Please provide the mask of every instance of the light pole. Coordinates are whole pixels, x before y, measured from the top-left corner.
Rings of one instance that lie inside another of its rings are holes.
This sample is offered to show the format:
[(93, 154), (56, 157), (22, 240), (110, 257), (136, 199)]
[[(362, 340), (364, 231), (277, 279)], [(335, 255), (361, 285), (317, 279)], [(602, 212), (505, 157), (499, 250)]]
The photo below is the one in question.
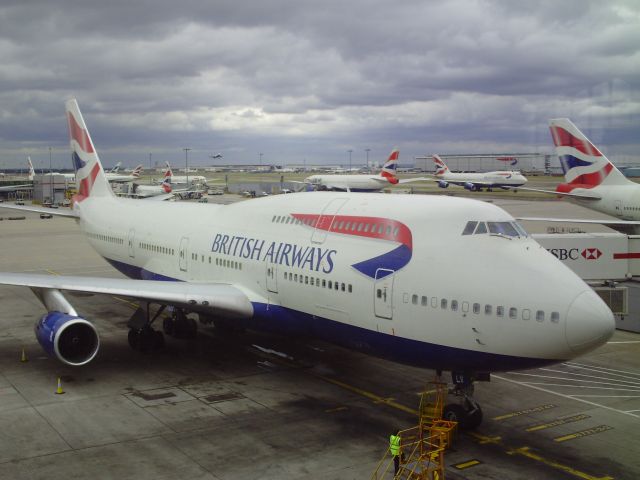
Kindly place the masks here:
[(351, 150), (348, 150), (349, 156), (349, 173), (351, 173), (352, 156), (352, 154), (353, 150), (349, 149)]
[(263, 153), (259, 153), (259, 159), (260, 169), (261, 171), (262, 163), (262, 159)]
[(149, 183), (151, 186), (152, 182), (152, 174), (151, 176), (152, 168), (152, 153), (149, 153)]
[(370, 148), (366, 148), (365, 150), (366, 154), (366, 165), (368, 168), (369, 164), (369, 156)]
[(50, 183), (50, 202), (53, 203), (53, 186), (52, 165), (52, 147), (50, 146), (47, 148), (49, 149), (50, 169), (50, 173), (49, 177)]
[(189, 179), (188, 172), (189, 174), (188, 163), (188, 151), (192, 150), (190, 149), (192, 148), (186, 148), (182, 149), (185, 151), (185, 165), (186, 179), (187, 189), (189, 185)]

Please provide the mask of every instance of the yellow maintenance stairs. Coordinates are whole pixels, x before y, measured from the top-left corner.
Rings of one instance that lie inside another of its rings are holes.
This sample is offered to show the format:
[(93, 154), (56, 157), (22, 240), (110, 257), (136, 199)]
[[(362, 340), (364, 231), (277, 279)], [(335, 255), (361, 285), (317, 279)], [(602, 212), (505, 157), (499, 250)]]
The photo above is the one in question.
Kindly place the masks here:
[(441, 480), (445, 479), (444, 468), (444, 452), (452, 443), (456, 430), (457, 422), (443, 420), (442, 416), (447, 393), (447, 384), (436, 379), (421, 396), (419, 412), (419, 425), (399, 432), (401, 452), (398, 472), (394, 473), (394, 458), (388, 448), (372, 475), (370, 480), (390, 479), (405, 480)]

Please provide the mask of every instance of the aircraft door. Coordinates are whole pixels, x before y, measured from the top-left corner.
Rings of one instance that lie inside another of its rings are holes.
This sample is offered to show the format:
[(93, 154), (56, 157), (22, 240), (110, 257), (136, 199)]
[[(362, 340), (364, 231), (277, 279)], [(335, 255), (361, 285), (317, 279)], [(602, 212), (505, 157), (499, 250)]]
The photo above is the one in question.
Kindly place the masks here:
[(376, 271), (376, 280), (374, 284), (374, 311), (376, 316), (382, 318), (389, 319), (393, 319), (393, 294), (394, 272), (395, 271), (381, 268)]
[(134, 241), (135, 243), (135, 228), (134, 230), (133, 228), (129, 230), (128, 239), (128, 247), (129, 257), (134, 258), (135, 256)]
[(179, 253), (179, 266), (180, 270), (186, 272), (188, 268), (188, 261), (187, 256), (188, 252), (189, 238), (187, 237), (182, 237), (180, 242)]
[(622, 204), (620, 200), (616, 200), (614, 201), (615, 215), (622, 218), (623, 214)]
[(320, 244), (324, 242), (327, 236), (328, 231), (332, 224), (335, 216), (347, 201), (347, 198), (336, 198), (329, 202), (324, 208), (318, 220), (315, 228), (314, 228), (311, 240), (314, 243)]
[(277, 282), (277, 263), (265, 262), (266, 268), (266, 285), (268, 291), (274, 293), (278, 293)]

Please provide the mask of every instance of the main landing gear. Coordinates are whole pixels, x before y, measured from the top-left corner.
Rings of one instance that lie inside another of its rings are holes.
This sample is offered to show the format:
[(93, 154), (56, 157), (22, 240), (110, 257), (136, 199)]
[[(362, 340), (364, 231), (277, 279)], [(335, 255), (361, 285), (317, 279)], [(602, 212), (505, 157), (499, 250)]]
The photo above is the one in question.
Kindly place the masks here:
[(458, 398), (458, 402), (445, 404), (443, 412), (443, 420), (457, 421), (461, 430), (471, 430), (477, 428), (481, 423), (483, 418), (483, 414), (480, 406), (473, 396), (475, 380), (488, 380), (488, 374), (484, 376), (479, 375), (475, 376), (467, 372), (452, 372), (453, 388), (448, 392)]
[[(151, 318), (150, 304), (148, 303), (140, 306), (129, 320), (128, 325), (130, 329), (128, 335), (129, 345), (135, 350), (145, 353), (149, 353), (160, 350), (165, 346), (165, 341), (163, 333), (153, 328), (153, 323), (166, 310), (166, 305), (162, 305)], [(195, 320), (188, 318), (182, 309), (178, 308), (173, 308), (170, 317), (163, 319), (163, 330), (165, 334), (179, 338), (186, 339), (195, 338), (197, 331), (197, 325)]]

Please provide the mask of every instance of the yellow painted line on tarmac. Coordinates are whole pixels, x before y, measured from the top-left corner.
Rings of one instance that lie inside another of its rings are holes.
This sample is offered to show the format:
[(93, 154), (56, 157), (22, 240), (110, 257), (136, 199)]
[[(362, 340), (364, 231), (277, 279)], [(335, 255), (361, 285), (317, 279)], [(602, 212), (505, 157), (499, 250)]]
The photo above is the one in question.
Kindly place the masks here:
[(522, 447), (517, 449), (509, 451), (508, 453), (514, 455), (514, 454), (521, 455), (528, 458), (542, 463), (546, 465), (563, 471), (578, 478), (585, 480), (614, 480), (613, 477), (607, 476), (599, 477), (590, 475), (570, 467), (551, 460), (546, 459), (541, 456), (530, 451), (530, 447)]
[(554, 404), (546, 404), (510, 413), (495, 417), (493, 417), (493, 420), (499, 421), (527, 414), (541, 412), (553, 408), (558, 407)]
[(50, 274), (55, 276), (59, 276), (60, 274), (57, 272), (53, 270), (47, 269), (45, 271)]
[(495, 444), (500, 445), (501, 443), (501, 439), (503, 439), (499, 436), (496, 436), (492, 437), (486, 436), (473, 431), (467, 432), (469, 436), (471, 436), (477, 440), (479, 444)]
[(560, 418), (551, 422), (540, 424), (534, 425), (525, 429), (528, 432), (532, 432), (550, 428), (574, 422), (580, 421), (586, 419), (591, 418), (589, 415), (583, 414), (573, 416)]
[(358, 394), (373, 401), (375, 403), (381, 403), (413, 415), (418, 415), (418, 411), (400, 404), (389, 398), (385, 398), (359, 388), (322, 375), (313, 374), (318, 378)]
[(455, 464), (454, 463), (453, 467), (459, 470), (462, 470), (483, 463), (478, 460), (474, 459), (469, 461), (461, 463)]
[(577, 432), (554, 438), (554, 442), (562, 442), (592, 435), (613, 429), (613, 427), (606, 425), (600, 425), (595, 427)]

